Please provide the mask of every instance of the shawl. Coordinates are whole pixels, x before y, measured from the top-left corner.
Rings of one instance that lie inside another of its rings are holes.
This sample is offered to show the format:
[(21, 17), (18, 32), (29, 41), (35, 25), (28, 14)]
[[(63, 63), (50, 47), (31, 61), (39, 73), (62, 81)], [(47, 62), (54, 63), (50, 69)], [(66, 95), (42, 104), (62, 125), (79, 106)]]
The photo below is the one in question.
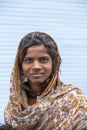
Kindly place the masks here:
[(11, 77), (10, 93), (9, 100), (5, 108), (4, 114), (5, 118), (5, 122), (10, 125), (17, 130), (87, 130), (87, 100), (79, 88), (72, 86), (74, 85), (69, 84), (65, 84), (61, 81), (60, 80), (55, 88), (55, 86), (58, 79), (58, 75), (55, 75), (52, 79), (47, 87), (44, 91), (40, 96), (37, 96), (37, 100), (36, 103), (31, 106), (32, 105), (28, 105), (27, 100), (26, 102), (27, 98), (26, 94), (23, 90), (23, 94), (22, 97), (19, 96), (16, 90), (16, 88), (14, 84), (14, 80), (13, 71)]

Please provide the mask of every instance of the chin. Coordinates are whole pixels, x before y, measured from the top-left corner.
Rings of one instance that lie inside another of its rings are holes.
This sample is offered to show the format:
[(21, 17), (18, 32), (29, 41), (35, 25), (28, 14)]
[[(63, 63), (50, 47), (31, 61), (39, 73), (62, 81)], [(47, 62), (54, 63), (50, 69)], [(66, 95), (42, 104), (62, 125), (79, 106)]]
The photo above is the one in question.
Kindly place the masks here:
[(41, 84), (46, 80), (42, 80), (37, 78), (36, 80), (30, 81), (35, 84), (36, 83), (37, 84)]

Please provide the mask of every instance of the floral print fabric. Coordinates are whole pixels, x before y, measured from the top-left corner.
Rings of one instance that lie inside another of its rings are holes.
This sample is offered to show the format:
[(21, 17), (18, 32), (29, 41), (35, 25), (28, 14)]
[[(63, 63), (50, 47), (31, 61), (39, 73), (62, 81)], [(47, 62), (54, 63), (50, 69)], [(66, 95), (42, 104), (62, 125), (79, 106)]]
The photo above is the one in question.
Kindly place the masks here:
[[(12, 76), (11, 83), (10, 94), (9, 101), (5, 109), (5, 122), (10, 125), (17, 130), (87, 130), (87, 102), (86, 97), (82, 94), (81, 90), (71, 85), (65, 85), (61, 82), (55, 89), (53, 89), (44, 96), (37, 96), (37, 102), (33, 105), (31, 106), (26, 103), (22, 98), (18, 96), (13, 83), (13, 78)], [(56, 75), (56, 79), (58, 78)], [(25, 93), (25, 97), (26, 99), (26, 95)], [(55, 83), (55, 80), (54, 81)]]

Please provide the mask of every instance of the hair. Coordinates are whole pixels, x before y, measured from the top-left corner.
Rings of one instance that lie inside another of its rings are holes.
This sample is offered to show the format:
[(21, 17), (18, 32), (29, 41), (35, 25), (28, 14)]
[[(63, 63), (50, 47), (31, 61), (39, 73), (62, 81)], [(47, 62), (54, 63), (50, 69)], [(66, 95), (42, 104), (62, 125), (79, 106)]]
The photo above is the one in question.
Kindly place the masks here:
[[(52, 74), (53, 76), (56, 72), (59, 73), (59, 70), (61, 62), (61, 58), (59, 53), (57, 44), (56, 43), (53, 38), (46, 33), (40, 32), (36, 32), (38, 31), (29, 33), (22, 38), (19, 44), (17, 54), (15, 60), (14, 68), (14, 72), (15, 82), (16, 86), (20, 87), (20, 84), (22, 85), (22, 63), (27, 51), (27, 47), (28, 48), (35, 45), (44, 45), (46, 47), (47, 51), (47, 53), (51, 56), (52, 60)], [(20, 89), (22, 88), (18, 88)]]

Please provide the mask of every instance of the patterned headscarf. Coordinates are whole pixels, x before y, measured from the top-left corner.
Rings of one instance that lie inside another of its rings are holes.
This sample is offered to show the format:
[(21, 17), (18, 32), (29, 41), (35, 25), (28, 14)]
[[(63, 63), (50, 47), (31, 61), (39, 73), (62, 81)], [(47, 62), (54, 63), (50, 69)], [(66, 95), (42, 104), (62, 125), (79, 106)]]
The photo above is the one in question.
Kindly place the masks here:
[[(14, 68), (12, 71), (10, 83), (10, 92), (9, 101), (5, 109), (5, 114), (4, 112), (5, 118), (5, 122), (10, 125), (17, 130), (83, 130), (81, 129), (86, 130), (87, 126), (87, 101), (85, 97), (82, 93), (81, 90), (75, 87), (70, 84), (69, 85), (65, 85), (60, 79), (58, 74), (59, 70), (58, 66), (56, 69), (56, 70), (53, 71), (49, 81), (46, 85), (44, 90), (40, 96), (37, 96), (37, 100), (35, 104), (31, 105), (28, 104), (28, 98), (25, 90), (30, 91), (31, 95), (32, 94), (31, 89), (27, 90), (27, 88), (23, 87), (23, 84), (20, 77), (20, 72), (18, 71), (17, 73), (18, 67), (16, 63), (14, 66)], [(35, 34), (33, 34), (33, 36), (34, 38)], [(21, 87), (21, 91), (20, 89)]]

